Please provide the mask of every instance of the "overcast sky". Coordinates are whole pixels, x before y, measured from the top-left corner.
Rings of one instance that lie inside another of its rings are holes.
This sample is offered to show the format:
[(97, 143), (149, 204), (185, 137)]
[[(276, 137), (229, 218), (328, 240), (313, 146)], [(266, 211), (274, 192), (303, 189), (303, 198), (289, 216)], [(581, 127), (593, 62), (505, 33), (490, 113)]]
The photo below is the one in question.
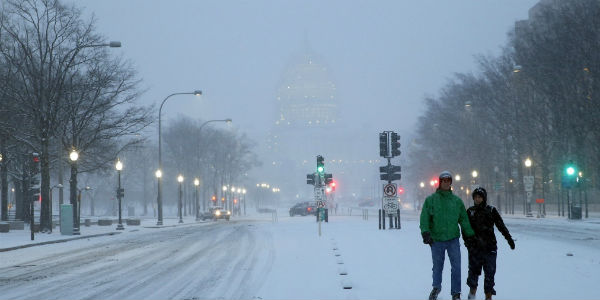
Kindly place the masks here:
[(86, 17), (93, 13), (97, 19), (97, 30), (111, 40), (121, 40), (123, 48), (110, 50), (131, 60), (137, 68), (147, 90), (141, 103), (159, 103), (170, 93), (201, 89), (205, 94), (200, 100), (192, 96), (179, 96), (168, 101), (163, 110), (163, 121), (181, 114), (206, 119), (233, 118), (234, 126), (256, 138), (261, 138), (275, 120), (277, 88), (286, 65), (304, 51), (305, 39), (330, 69), (342, 108), (342, 118), (377, 132), (384, 130), (407, 131), (422, 111), (423, 95), (435, 95), (453, 73), (475, 71), (474, 54), (498, 54), (516, 20), (527, 18), (527, 11), (537, 0), (373, 1), (327, 1), (323, 0), (281, 1), (211, 1), (85, 0), (73, 2), (84, 9)]

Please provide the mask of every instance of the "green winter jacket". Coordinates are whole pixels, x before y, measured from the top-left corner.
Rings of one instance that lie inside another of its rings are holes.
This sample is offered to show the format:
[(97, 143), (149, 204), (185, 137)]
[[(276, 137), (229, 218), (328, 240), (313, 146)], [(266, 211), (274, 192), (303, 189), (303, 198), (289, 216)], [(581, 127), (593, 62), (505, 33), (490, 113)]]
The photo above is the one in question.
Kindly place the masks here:
[(460, 231), (458, 225), (460, 223), (463, 233), (468, 237), (475, 234), (470, 224), (465, 207), (461, 199), (453, 194), (451, 191), (444, 191), (439, 189), (434, 193), (425, 199), (420, 218), (420, 225), (421, 233), (430, 232), (434, 242), (441, 241), (446, 241), (460, 237)]

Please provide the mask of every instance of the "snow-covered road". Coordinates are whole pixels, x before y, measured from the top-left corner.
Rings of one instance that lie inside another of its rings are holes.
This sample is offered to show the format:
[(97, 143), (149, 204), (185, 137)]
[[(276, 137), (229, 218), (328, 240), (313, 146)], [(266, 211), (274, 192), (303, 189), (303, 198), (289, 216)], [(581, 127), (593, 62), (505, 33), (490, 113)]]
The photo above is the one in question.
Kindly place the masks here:
[(264, 234), (257, 238), (252, 224), (232, 221), (160, 229), (143, 233), (129, 232), (116, 236), (87, 241), (75, 242), (44, 246), (50, 254), (40, 253), (36, 247), (11, 252), (20, 257), (17, 264), (0, 268), (1, 299), (189, 299), (193, 298), (206, 299), (210, 298), (241, 299), (251, 298), (269, 270), (273, 248), (271, 239)]
[[(361, 216), (331, 215), (328, 223), (322, 224), (322, 235), (318, 236), (318, 227), (314, 217), (288, 217), (281, 213), (278, 220), (266, 215), (254, 215), (229, 221), (195, 223), (192, 219), (174, 227), (152, 228), (154, 226), (128, 227), (121, 234), (91, 238), (0, 252), (0, 299), (419, 299), (426, 298), (431, 288), (431, 254), (428, 246), (422, 244), (418, 226), (418, 216), (413, 212), (403, 212), (402, 230), (378, 230), (376, 214), (364, 221)], [(600, 219), (573, 221), (552, 217), (541, 219), (505, 215), (505, 223), (516, 241), (517, 248), (512, 252), (501, 235), (497, 234), (499, 251), (496, 278), (497, 299), (597, 299), (597, 292), (589, 287), (600, 282)], [(449, 299), (449, 264), (445, 265), (440, 299)], [(466, 294), (467, 252), (461, 244), (462, 260), (462, 289)], [(27, 239), (27, 232), (17, 233)], [(39, 235), (42, 240), (50, 237)], [(477, 299), (484, 299), (480, 292)]]

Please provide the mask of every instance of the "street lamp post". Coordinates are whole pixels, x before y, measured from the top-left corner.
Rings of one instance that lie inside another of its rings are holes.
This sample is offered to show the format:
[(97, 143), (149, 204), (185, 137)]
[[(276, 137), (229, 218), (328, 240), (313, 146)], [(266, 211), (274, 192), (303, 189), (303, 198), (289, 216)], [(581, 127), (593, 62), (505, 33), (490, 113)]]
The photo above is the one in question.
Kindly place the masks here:
[[(243, 205), (244, 213), (244, 217), (246, 214), (246, 192), (247, 192), (245, 188), (243, 188), (242, 191), (243, 196), (243, 200), (244, 206)], [(587, 210), (586, 213), (587, 215)]]
[(182, 214), (182, 184), (184, 180), (184, 177), (180, 174), (177, 178), (177, 180), (179, 184), (179, 188), (178, 207), (179, 219), (179, 223), (183, 223)]
[(123, 190), (121, 187), (121, 171), (123, 167), (123, 165), (120, 160), (118, 160), (115, 166), (118, 173), (118, 185), (117, 194), (119, 209), (119, 216), (118, 225), (116, 229), (119, 230), (124, 230), (124, 228), (122, 224), (122, 204)]
[(79, 155), (77, 151), (74, 149), (70, 152), (69, 157), (71, 161), (71, 165), (70, 188), (70, 202), (72, 206), (73, 212), (73, 235), (80, 235), (79, 221), (78, 216), (77, 193), (77, 162)]
[(228, 187), (229, 186), (225, 185), (222, 188), (223, 193), (222, 194), (222, 199), (221, 197), (223, 208), (227, 208), (226, 207), (227, 198), (226, 200), (227, 195)]
[[(526, 184), (524, 179), (524, 186), (526, 194), (525, 213), (526, 217), (533, 217), (532, 213), (531, 212), (531, 201), (533, 184), (533, 180), (528, 179), (531, 180), (530, 185)], [(527, 170), (528, 178), (532, 178), (531, 174), (531, 170), (532, 162), (530, 158), (527, 158), (524, 163)]]
[(200, 184), (200, 180), (197, 178), (194, 179), (195, 193), (195, 199), (196, 217), (196, 221), (198, 221), (200, 220), (199, 211), (199, 199), (198, 188)]
[[(202, 91), (198, 90), (192, 92), (174, 93), (166, 97), (162, 102), (159, 109), (159, 117), (158, 140), (158, 147), (159, 151), (158, 160), (158, 169), (156, 173), (157, 180), (158, 194), (157, 198), (158, 214), (158, 218), (157, 225), (163, 225), (162, 197), (162, 188), (161, 184), (162, 172), (162, 159), (161, 132), (161, 128), (162, 120), (161, 122), (162, 109), (165, 102), (171, 97), (177, 95), (194, 95), (198, 96), (202, 95)], [(160, 171), (160, 176), (158, 176)]]

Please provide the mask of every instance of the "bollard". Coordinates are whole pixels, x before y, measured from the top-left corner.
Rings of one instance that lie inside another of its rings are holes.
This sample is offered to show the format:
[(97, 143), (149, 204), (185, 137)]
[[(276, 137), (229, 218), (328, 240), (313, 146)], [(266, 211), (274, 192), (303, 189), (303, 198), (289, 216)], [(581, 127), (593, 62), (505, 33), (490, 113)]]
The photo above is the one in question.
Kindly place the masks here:
[(381, 217), (381, 209), (379, 209), (378, 212), (379, 223), (379, 227), (380, 231), (382, 229), (381, 226), (382, 228), (381, 224), (382, 226)]

